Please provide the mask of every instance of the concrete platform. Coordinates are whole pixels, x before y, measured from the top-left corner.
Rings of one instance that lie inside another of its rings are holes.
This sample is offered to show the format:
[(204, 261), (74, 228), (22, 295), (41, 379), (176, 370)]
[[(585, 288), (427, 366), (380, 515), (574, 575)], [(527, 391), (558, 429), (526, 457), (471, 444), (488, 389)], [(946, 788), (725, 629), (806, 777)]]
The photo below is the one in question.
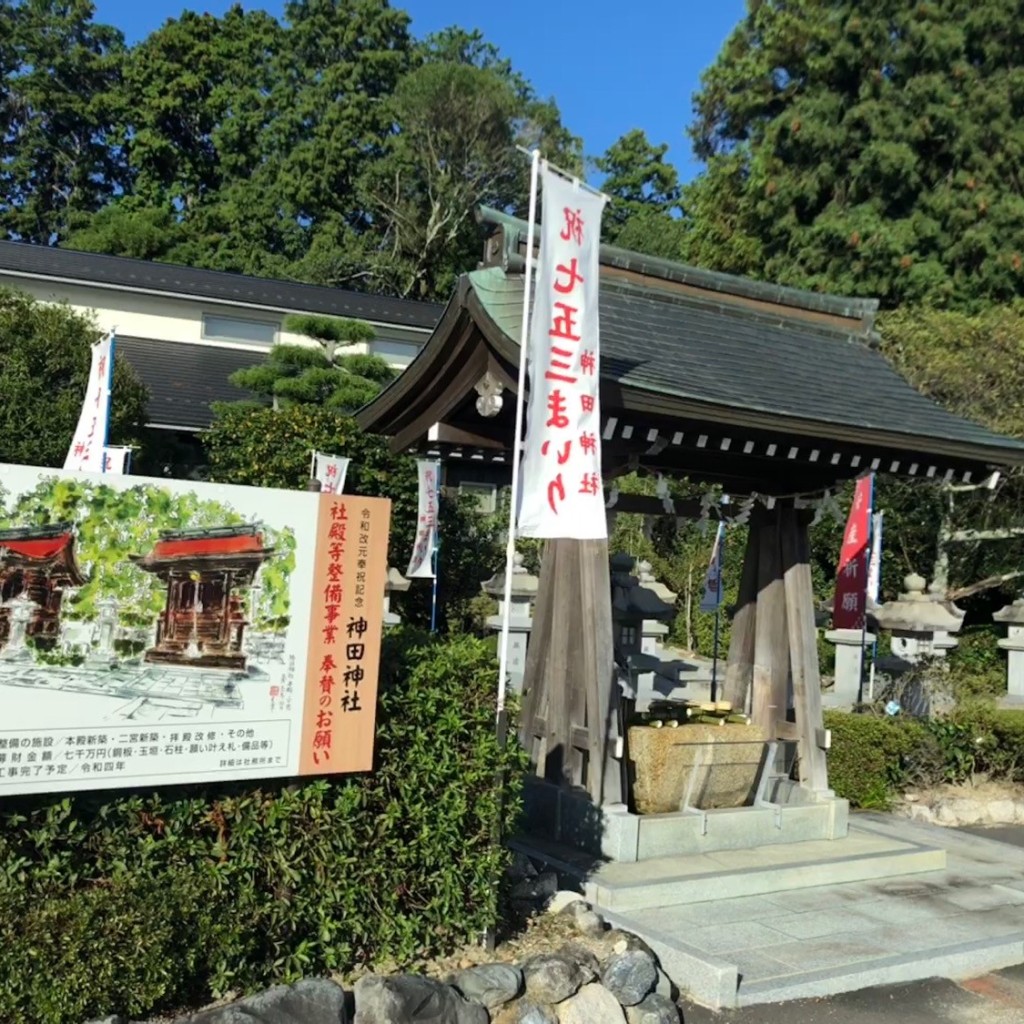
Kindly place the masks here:
[(783, 844), (752, 850), (726, 850), (705, 854), (652, 859), (639, 863), (611, 863), (600, 866), (584, 880), (584, 894), (589, 901), (606, 910), (620, 911), (706, 903), (767, 894), (793, 892), (809, 888), (941, 870), (946, 867), (946, 853), (941, 849), (858, 831), (837, 840)]
[(610, 923), (641, 935), (658, 955), (667, 974), (694, 1001), (718, 1010), (824, 996), (941, 976), (958, 981), (1024, 962), (1024, 850), (982, 837), (878, 815), (854, 815), (848, 839), (709, 854), (699, 858), (667, 858), (635, 864), (565, 863), (552, 865), (580, 875), (582, 886)]
[(830, 796), (815, 797), (787, 779), (766, 779), (764, 799), (758, 806), (644, 815), (632, 814), (624, 804), (596, 808), (588, 797), (536, 779), (528, 779), (524, 788), (524, 819), (529, 822), (531, 834), (584, 851), (600, 859), (626, 863), (644, 861), (680, 854), (705, 854), (717, 851), (761, 849), (768, 846), (842, 839), (847, 833), (849, 802)]

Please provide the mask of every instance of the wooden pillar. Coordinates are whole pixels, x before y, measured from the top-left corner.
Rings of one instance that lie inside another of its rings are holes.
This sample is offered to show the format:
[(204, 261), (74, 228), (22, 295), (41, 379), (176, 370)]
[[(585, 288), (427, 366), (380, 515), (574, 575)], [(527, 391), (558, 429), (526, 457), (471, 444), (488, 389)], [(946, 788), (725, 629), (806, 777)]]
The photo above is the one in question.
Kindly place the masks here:
[(822, 795), (829, 793), (824, 736), (824, 729), (811, 570), (807, 515), (789, 507), (783, 511), (781, 523), (781, 541), (787, 626), (791, 661), (797, 738), (799, 747), (799, 777), (802, 786)]
[(731, 623), (731, 634), (723, 688), (722, 699), (731, 703), (736, 710), (743, 711), (746, 707), (751, 685), (754, 661), (760, 538), (759, 519), (753, 512), (748, 531), (737, 601), (737, 607)]
[(538, 776), (560, 784), (586, 788), (595, 803), (617, 802), (623, 798), (618, 765), (613, 755), (617, 731), (618, 693), (614, 683), (610, 580), (607, 541), (550, 540), (545, 542), (531, 637), (525, 669), (522, 721), (523, 741)]
[(789, 666), (790, 659), (780, 531), (782, 510), (779, 505), (765, 514), (760, 524), (758, 587), (755, 621), (752, 709), (752, 721), (770, 738), (774, 737), (777, 722), (786, 721)]

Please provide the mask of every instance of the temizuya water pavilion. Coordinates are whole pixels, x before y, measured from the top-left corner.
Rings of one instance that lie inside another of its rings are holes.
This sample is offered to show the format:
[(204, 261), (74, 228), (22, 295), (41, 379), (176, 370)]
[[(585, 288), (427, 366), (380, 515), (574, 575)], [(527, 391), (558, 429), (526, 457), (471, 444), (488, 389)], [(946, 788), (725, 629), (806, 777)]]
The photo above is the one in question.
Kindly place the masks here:
[[(600, 289), (603, 468), (606, 483), (638, 466), (669, 476), (722, 485), (736, 506), (748, 495), (761, 496), (752, 516), (726, 672), (724, 697), (741, 708), (752, 686), (753, 719), (770, 741), (796, 746), (798, 782), (777, 777), (748, 809), (771, 823), (753, 832), (752, 844), (838, 837), (846, 833), (845, 805), (828, 788), (808, 544), (809, 511), (791, 496), (814, 494), (868, 471), (947, 481), (979, 482), (995, 469), (1024, 464), (1024, 445), (948, 413), (912, 388), (877, 351), (873, 301), (810, 293), (705, 271), (604, 246)], [(743, 845), (724, 817), (682, 813), (645, 820), (627, 810), (618, 687), (615, 683), (607, 542), (555, 541), (546, 543), (526, 672), (522, 729), (539, 780), (530, 797), (531, 826), (619, 861)], [(362, 428), (391, 437), (394, 450), (498, 462), (511, 459), (524, 278), (526, 224), (485, 209), (479, 217), (489, 230), (482, 267), (463, 276), (427, 346), (400, 378), (357, 416)], [(661, 499), (621, 499), (618, 509), (663, 514)], [(699, 510), (676, 503), (675, 515), (696, 516)]]

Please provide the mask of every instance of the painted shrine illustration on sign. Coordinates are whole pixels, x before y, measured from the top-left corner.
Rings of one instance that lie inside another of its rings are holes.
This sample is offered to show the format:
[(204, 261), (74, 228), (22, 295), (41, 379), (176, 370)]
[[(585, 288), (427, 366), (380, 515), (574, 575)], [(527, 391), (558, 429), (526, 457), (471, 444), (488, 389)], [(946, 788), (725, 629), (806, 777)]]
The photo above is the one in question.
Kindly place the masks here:
[(78, 473), (0, 464), (0, 794), (359, 771), (371, 769), (390, 508), (383, 499)]

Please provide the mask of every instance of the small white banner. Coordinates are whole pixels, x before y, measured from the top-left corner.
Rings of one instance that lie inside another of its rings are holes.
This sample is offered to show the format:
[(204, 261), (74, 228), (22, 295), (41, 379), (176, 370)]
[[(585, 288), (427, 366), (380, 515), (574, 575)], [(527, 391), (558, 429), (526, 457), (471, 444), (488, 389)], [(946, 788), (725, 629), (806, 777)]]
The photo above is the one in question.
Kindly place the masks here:
[(868, 601), (873, 604), (877, 604), (880, 593), (880, 578), (882, 547), (882, 523), (884, 512), (879, 512), (872, 515), (872, 536), (869, 561), (866, 592)]
[(123, 475), (127, 473), (130, 462), (131, 447), (119, 446), (104, 446), (103, 451), (103, 458), (102, 473), (110, 475)]
[(601, 470), (599, 315), (599, 247), (604, 197), (579, 186), (542, 164), (542, 216), (540, 249), (528, 347), (530, 383), (518, 529), (521, 537), (599, 539), (608, 536)]
[(722, 558), (725, 523), (719, 522), (709, 565), (705, 576), (704, 591), (700, 606), (702, 612), (716, 612), (721, 604), (722, 581)]
[(435, 461), (417, 460), (419, 488), (417, 533), (413, 551), (406, 576), (410, 578), (434, 578), (433, 554), (437, 535), (439, 487), (439, 463)]
[(350, 459), (346, 458), (315, 452), (315, 462), (314, 477), (321, 484), (321, 493), (338, 494), (343, 493)]
[(104, 448), (107, 438), (113, 370), (114, 348), (114, 336), (112, 332), (92, 346), (90, 374), (79, 420), (63, 466), (65, 471), (103, 472), (104, 462)]

